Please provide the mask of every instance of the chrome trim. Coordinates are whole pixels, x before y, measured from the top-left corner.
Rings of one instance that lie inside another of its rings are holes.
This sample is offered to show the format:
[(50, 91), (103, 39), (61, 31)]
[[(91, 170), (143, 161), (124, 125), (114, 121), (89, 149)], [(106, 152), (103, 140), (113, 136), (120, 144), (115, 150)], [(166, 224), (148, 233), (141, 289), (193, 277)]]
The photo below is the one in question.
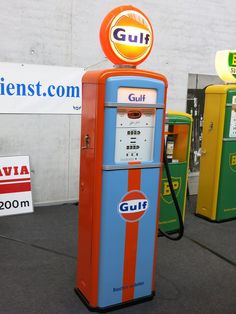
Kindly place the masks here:
[(231, 137), (233, 138), (223, 138), (224, 143), (225, 142), (229, 142), (236, 141), (236, 137)]
[(159, 168), (161, 167), (161, 163), (155, 163), (153, 164), (134, 164), (116, 165), (103, 165), (102, 169), (106, 171), (117, 170), (122, 170), (137, 169), (154, 168)]
[(164, 109), (164, 105), (162, 104), (146, 104), (134, 103), (122, 103), (110, 102), (106, 102), (105, 105), (105, 107), (114, 108), (120, 107), (141, 108), (149, 108)]
[(231, 104), (226, 104), (226, 107), (229, 107), (236, 106), (236, 104), (229, 103)]

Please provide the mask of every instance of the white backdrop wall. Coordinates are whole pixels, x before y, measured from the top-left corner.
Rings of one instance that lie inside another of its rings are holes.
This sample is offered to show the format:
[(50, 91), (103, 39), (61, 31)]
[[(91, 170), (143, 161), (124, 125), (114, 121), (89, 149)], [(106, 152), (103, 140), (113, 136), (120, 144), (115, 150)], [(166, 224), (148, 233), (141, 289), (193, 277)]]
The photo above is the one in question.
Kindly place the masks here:
[[(111, 63), (105, 59), (99, 43), (99, 27), (104, 16), (113, 8), (120, 5), (132, 4), (144, 11), (151, 21), (155, 35), (155, 41), (153, 49), (149, 57), (140, 67), (165, 74), (169, 80), (168, 107), (172, 109), (185, 111), (188, 79), (188, 73), (215, 74), (214, 63), (215, 51), (223, 49), (235, 49), (236, 22), (235, 17), (236, 2), (228, 0), (174, 0), (138, 0), (134, 1), (112, 0), (59, 0), (0, 0), (1, 9), (0, 16), (1, 25), (0, 30), (0, 62), (28, 63), (65, 66), (76, 66), (90, 69), (111, 67)], [(33, 192), (33, 199), (36, 204), (63, 202), (78, 200), (79, 153), (80, 133), (80, 116), (30, 115), (0, 115), (0, 156), (22, 154), (30, 156), (32, 170)]]

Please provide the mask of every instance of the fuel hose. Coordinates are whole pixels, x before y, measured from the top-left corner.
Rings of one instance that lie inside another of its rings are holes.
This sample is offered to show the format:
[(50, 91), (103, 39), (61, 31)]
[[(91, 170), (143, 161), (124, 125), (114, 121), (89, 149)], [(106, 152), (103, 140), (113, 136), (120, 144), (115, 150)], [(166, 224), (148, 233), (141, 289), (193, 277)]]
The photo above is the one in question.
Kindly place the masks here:
[(166, 153), (166, 148), (164, 144), (164, 148), (163, 161), (166, 172), (167, 178), (169, 185), (171, 193), (172, 198), (175, 206), (178, 218), (179, 224), (179, 229), (177, 235), (170, 235), (169, 233), (162, 231), (159, 227), (159, 230), (160, 234), (171, 240), (175, 241), (179, 240), (183, 237), (184, 231), (184, 227), (183, 220), (180, 208), (178, 202), (177, 198), (173, 185), (170, 172), (168, 161)]

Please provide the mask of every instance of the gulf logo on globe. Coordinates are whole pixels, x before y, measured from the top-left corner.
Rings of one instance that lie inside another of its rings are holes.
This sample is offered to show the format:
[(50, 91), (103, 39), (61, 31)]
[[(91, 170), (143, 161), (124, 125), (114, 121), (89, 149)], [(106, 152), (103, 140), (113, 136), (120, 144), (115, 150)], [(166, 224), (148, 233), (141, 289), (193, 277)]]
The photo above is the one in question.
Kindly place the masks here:
[(149, 204), (148, 200), (146, 196), (143, 192), (136, 190), (134, 190), (129, 192), (123, 197), (121, 201), (118, 205), (118, 211), (122, 218), (126, 221), (131, 222), (135, 222), (141, 219), (145, 213), (149, 206)]
[(153, 43), (153, 31), (150, 23), (147, 17), (138, 9), (132, 6), (122, 6), (124, 7), (119, 7), (110, 12), (104, 20), (101, 26), (100, 33), (100, 39), (103, 50), (109, 59), (116, 64), (131, 64), (136, 65), (142, 62), (150, 53)]

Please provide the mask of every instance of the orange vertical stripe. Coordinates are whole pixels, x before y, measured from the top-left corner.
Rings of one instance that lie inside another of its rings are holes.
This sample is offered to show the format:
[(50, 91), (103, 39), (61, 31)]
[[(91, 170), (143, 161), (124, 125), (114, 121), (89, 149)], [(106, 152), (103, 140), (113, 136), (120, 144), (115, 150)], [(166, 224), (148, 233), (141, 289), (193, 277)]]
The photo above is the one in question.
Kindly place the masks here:
[(138, 239), (138, 230), (139, 222), (128, 222), (126, 223), (125, 250), (124, 268), (123, 279), (123, 285), (122, 302), (129, 301), (127, 300), (132, 300), (134, 297), (134, 286), (135, 282), (136, 264), (137, 245)]
[(135, 190), (140, 190), (141, 178), (141, 169), (132, 169), (128, 171), (128, 191)]
[[(122, 302), (125, 302), (133, 299), (134, 297), (136, 266), (137, 246), (138, 240), (138, 233), (139, 221), (136, 222), (126, 222), (125, 248), (124, 257), (123, 283)], [(133, 169), (128, 171), (128, 191), (136, 190), (140, 190), (141, 178), (141, 169)]]

